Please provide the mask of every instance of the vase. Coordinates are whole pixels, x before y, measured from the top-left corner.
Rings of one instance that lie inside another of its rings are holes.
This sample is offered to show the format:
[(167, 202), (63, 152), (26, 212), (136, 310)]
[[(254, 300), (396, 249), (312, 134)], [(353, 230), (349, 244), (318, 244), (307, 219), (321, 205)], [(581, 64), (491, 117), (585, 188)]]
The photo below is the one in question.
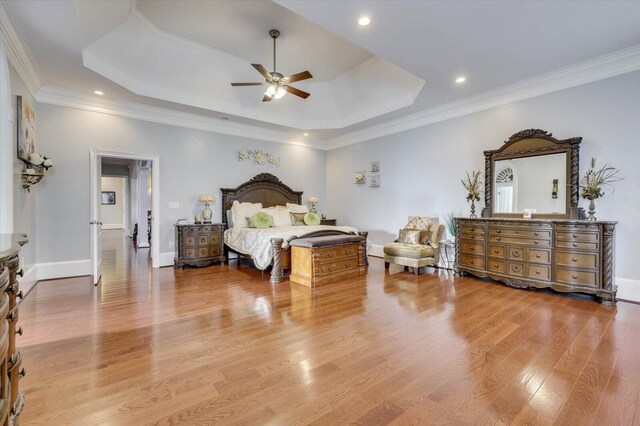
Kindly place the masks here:
[(470, 218), (475, 218), (477, 217), (475, 213), (475, 202), (472, 198), (471, 203), (471, 211)]
[(592, 221), (596, 221), (597, 219), (595, 215), (595, 203), (593, 197), (590, 201), (589, 206), (589, 208), (587, 220)]
[(202, 213), (202, 219), (204, 223), (211, 223), (212, 219), (212, 211), (209, 206), (209, 203), (205, 203), (205, 206)]

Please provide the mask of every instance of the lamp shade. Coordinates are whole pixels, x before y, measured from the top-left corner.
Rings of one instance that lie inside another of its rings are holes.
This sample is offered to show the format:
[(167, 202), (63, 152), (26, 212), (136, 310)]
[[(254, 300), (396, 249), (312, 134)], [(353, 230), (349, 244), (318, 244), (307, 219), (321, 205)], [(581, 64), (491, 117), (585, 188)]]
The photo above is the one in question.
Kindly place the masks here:
[(309, 197), (308, 200), (309, 203), (317, 203), (319, 202), (319, 198), (317, 197)]
[(215, 199), (214, 195), (210, 194), (204, 194), (199, 197), (199, 201), (202, 202), (206, 203), (210, 203), (215, 201)]

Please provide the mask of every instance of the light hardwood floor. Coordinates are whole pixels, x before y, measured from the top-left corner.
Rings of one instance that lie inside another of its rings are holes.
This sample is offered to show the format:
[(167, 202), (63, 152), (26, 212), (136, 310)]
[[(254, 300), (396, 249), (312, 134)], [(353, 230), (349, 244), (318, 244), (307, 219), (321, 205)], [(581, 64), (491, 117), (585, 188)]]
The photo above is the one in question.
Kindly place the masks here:
[(372, 259), (368, 275), (313, 290), (286, 282), (272, 287), (258, 270), (233, 265), (175, 271), (171, 268), (147, 270), (145, 253), (133, 257), (128, 244), (117, 246), (100, 285), (95, 289), (87, 276), (39, 283), (20, 307), (20, 323), (26, 331), (19, 341), (28, 375), (22, 381), (27, 403), (21, 421), (24, 425), (99, 425), (322, 424), (494, 424), (625, 425), (640, 424), (640, 306), (622, 303), (611, 310), (588, 298), (518, 290), (468, 277), (454, 277), (442, 270), (417, 276), (394, 269), (385, 273), (381, 259)]

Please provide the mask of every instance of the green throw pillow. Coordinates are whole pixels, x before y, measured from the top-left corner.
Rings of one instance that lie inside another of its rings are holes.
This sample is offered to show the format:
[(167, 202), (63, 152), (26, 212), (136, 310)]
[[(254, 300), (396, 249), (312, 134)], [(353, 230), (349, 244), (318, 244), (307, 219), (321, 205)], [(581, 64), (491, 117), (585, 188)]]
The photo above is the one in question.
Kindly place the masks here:
[(264, 229), (273, 226), (273, 217), (267, 213), (258, 211), (251, 218), (251, 222), (255, 228)]
[(304, 223), (309, 226), (313, 226), (321, 224), (320, 223), (320, 218), (316, 213), (312, 212), (309, 212), (304, 215)]

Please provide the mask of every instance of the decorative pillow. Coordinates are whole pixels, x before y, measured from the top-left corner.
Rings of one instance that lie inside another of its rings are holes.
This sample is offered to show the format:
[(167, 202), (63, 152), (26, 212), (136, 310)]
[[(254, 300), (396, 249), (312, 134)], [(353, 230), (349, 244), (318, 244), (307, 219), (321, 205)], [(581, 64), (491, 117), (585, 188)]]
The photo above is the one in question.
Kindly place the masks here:
[(246, 218), (250, 218), (263, 207), (261, 203), (241, 203), (236, 200), (233, 203), (231, 209), (232, 220), (234, 227), (239, 228), (247, 227), (247, 222)]
[(273, 224), (273, 217), (267, 213), (263, 211), (259, 211), (251, 216), (251, 222), (255, 228), (263, 229), (271, 227)]
[(308, 207), (309, 206), (290, 203), (286, 203), (286, 206), (289, 211), (293, 213), (306, 213), (310, 211)]
[(425, 245), (431, 245), (430, 236), (431, 231), (427, 229), (422, 229), (424, 230), (420, 230), (420, 243), (418, 244)]
[(291, 221), (293, 226), (305, 226), (305, 223), (304, 218), (306, 214), (307, 213), (290, 213), (290, 215)]
[(292, 226), (292, 221), (289, 210), (285, 207), (281, 206), (276, 206), (274, 216), (273, 214), (274, 222), (274, 226), (279, 227)]
[(410, 216), (409, 218), (409, 222), (404, 226), (404, 229), (428, 229), (430, 221), (429, 218), (423, 217), (414, 217)]
[(412, 244), (417, 244), (417, 245), (421, 244), (421, 230), (417, 229), (400, 229), (399, 233), (398, 242)]
[(309, 212), (304, 215), (304, 223), (309, 226), (313, 226), (321, 224), (320, 223), (320, 218), (316, 213), (312, 212)]

